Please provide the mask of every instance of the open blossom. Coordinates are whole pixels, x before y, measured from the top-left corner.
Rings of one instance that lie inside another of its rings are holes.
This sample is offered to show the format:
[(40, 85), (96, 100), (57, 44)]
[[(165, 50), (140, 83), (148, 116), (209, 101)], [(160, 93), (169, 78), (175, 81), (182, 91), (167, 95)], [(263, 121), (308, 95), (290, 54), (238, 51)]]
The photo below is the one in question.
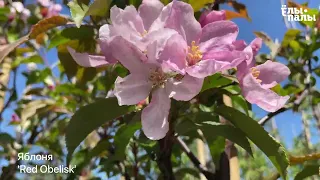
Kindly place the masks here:
[(247, 101), (253, 104), (256, 104), (263, 109), (270, 112), (274, 112), (283, 107), (289, 98), (289, 96), (280, 96), (271, 90), (269, 89), (275, 86), (279, 83), (287, 78), (290, 73), (289, 68), (282, 64), (277, 62), (273, 62), (269, 60), (264, 63), (260, 65), (255, 66), (255, 60), (254, 56), (256, 55), (258, 51), (261, 47), (262, 42), (260, 38), (256, 38), (258, 39), (253, 40), (250, 45), (243, 50), (248, 54), (249, 58), (238, 66), (237, 78), (238, 78), (243, 95)]
[(117, 60), (113, 57), (109, 43), (116, 37), (120, 36), (133, 43), (142, 51), (145, 51), (149, 40), (159, 38), (154, 35), (162, 35), (154, 32), (160, 29), (154, 28), (153, 32), (149, 30), (152, 25), (154, 21), (159, 15), (164, 5), (158, 0), (144, 0), (137, 11), (134, 6), (127, 6), (124, 10), (114, 6), (110, 10), (110, 19), (112, 23), (111, 25), (107, 24), (101, 27), (99, 31), (99, 42), (101, 50), (104, 56), (95, 56), (84, 53), (76, 53), (73, 49), (69, 48), (70, 53), (78, 64), (85, 67), (94, 67), (105, 66), (116, 62)]
[[(169, 34), (170, 38), (162, 37), (167, 40), (162, 51), (158, 51), (153, 48), (156, 47), (158, 42), (155, 41), (147, 46), (149, 50), (153, 49), (157, 53), (147, 53), (147, 55), (131, 42), (120, 36), (113, 39), (110, 44), (114, 55), (130, 72), (130, 74), (124, 78), (118, 77), (115, 83), (115, 95), (117, 98), (120, 105), (131, 105), (138, 104), (143, 100), (145, 100), (151, 93), (151, 102), (142, 111), (141, 119), (143, 131), (148, 138), (156, 140), (164, 137), (168, 131), (169, 127), (168, 117), (171, 103), (170, 98), (173, 98), (177, 100), (187, 101), (191, 99), (200, 92), (202, 86), (203, 80), (186, 75), (179, 71), (176, 67), (175, 61), (185, 61), (185, 59), (179, 57), (182, 53), (172, 51), (177, 45), (178, 34)], [(163, 29), (164, 32), (157, 32), (160, 33), (164, 33), (169, 29)], [(170, 62), (169, 59), (176, 59)]]
[(236, 39), (238, 34), (238, 28), (236, 24), (230, 21), (226, 21), (222, 20), (209, 23), (202, 28), (199, 22), (194, 17), (194, 12), (190, 4), (178, 1), (174, 1), (165, 7), (159, 16), (155, 21), (156, 26), (152, 26), (152, 28), (170, 28), (176, 30), (182, 37), (179, 41), (180, 46), (185, 46), (187, 56), (186, 57), (186, 64), (182, 64), (178, 67), (194, 77), (201, 78), (235, 67), (247, 58), (244, 52), (237, 50), (233, 43)]

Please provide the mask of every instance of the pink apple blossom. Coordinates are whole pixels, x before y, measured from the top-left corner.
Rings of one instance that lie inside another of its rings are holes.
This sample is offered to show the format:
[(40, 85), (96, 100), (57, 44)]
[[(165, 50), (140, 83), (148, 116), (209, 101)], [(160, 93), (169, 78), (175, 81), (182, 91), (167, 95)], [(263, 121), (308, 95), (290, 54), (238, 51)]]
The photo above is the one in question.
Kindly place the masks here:
[(42, 17), (43, 16), (47, 18), (54, 16), (59, 15), (60, 11), (61, 13), (62, 7), (60, 4), (56, 4), (53, 2), (49, 0), (38, 0), (38, 2), (44, 7), (41, 10)]
[[(159, 39), (149, 44), (146, 52), (141, 51), (137, 46), (128, 40), (121, 36), (117, 36), (109, 43), (114, 56), (121, 63), (130, 71), (130, 74), (124, 78), (118, 77), (115, 83), (115, 95), (118, 99), (119, 105), (131, 105), (138, 104), (145, 99), (151, 94), (151, 102), (142, 111), (141, 119), (143, 131), (148, 138), (155, 140), (163, 138), (168, 131), (169, 127), (168, 119), (171, 101), (170, 98), (173, 98), (177, 100), (186, 101), (190, 100), (200, 92), (203, 83), (203, 79), (193, 77), (185, 74), (178, 69), (176, 63), (179, 61), (185, 61), (183, 49), (179, 49), (178, 42), (174, 41), (181, 35), (166, 33), (169, 29), (164, 29), (159, 34), (166, 34), (169, 38), (162, 35), (162, 39)], [(161, 43), (165, 38), (166, 40), (164, 47), (162, 50), (157, 49), (158, 41)], [(177, 51), (174, 54), (171, 48), (176, 48)]]
[[(176, 30), (183, 37), (179, 41), (179, 45), (187, 46), (187, 63), (180, 66), (179, 68), (185, 69), (188, 74), (194, 77), (201, 78), (235, 67), (240, 63), (245, 60), (246, 54), (236, 49), (236, 48), (232, 43), (236, 40), (238, 33), (238, 28), (236, 24), (230, 21), (224, 21), (224, 20), (212, 22), (205, 25), (202, 29), (199, 22), (195, 18), (193, 9), (190, 4), (178, 1), (174, 1), (165, 7), (164, 7), (161, 13), (154, 23), (157, 25), (151, 26), (150, 31), (154, 30), (153, 28), (159, 29), (164, 28), (170, 28)], [(182, 42), (186, 40), (186, 43)]]
[[(249, 58), (238, 66), (237, 78), (238, 78), (243, 95), (247, 101), (253, 104), (256, 104), (263, 109), (270, 112), (274, 112), (283, 107), (289, 98), (289, 96), (280, 96), (271, 90), (270, 89), (279, 83), (287, 78), (290, 73), (289, 68), (284, 65), (280, 63), (271, 61), (269, 60), (264, 63), (260, 65), (255, 66), (255, 60), (254, 56), (256, 55), (258, 51), (261, 47), (262, 41), (259, 37), (258, 39), (253, 40), (250, 45), (245, 48), (244, 50), (248, 55)], [(243, 45), (239, 46), (239, 48), (243, 47)], [(241, 45), (240, 41), (238, 45)]]
[[(88, 54), (77, 53), (69, 47), (69, 51), (79, 65), (87, 67), (92, 67), (105, 66), (116, 62), (116, 59), (113, 57), (109, 43), (114, 38), (118, 36), (122, 36), (129, 41), (134, 43), (141, 51), (145, 51), (148, 41), (152, 41), (152, 39), (159, 38), (154, 35), (162, 35), (160, 34), (151, 32), (149, 30), (155, 20), (161, 12), (163, 5), (159, 0), (144, 0), (137, 11), (134, 6), (128, 6), (123, 10), (115, 6), (110, 9), (110, 18), (112, 23), (111, 25), (107, 24), (101, 27), (99, 31), (99, 42), (101, 50), (104, 56), (91, 56)], [(158, 29), (153, 30), (157, 31)]]

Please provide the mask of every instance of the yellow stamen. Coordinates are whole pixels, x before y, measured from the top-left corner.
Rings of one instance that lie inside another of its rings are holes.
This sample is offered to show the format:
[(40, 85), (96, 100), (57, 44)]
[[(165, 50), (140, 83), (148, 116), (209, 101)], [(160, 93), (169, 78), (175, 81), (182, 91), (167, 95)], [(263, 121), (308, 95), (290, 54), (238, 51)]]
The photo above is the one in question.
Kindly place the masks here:
[(140, 36), (143, 37), (148, 33), (145, 29), (143, 33), (140, 33)]
[(188, 60), (190, 65), (193, 65), (202, 59), (203, 55), (202, 57), (202, 52), (200, 51), (199, 46), (197, 46), (195, 41), (192, 41), (191, 46), (192, 47), (188, 46), (188, 56), (187, 54)]
[(260, 74), (260, 71), (255, 67), (253, 67), (250, 69), (253, 76), (259, 83), (263, 82), (259, 79), (258, 78)]

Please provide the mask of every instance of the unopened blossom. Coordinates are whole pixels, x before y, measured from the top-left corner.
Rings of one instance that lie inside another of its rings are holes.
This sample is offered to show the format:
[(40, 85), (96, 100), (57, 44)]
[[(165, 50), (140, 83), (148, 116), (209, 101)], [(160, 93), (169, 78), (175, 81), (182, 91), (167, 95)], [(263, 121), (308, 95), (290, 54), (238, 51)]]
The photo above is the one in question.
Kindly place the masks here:
[[(104, 56), (92, 56), (88, 54), (84, 53), (78, 53), (70, 48), (69, 49), (70, 53), (78, 64), (82, 66), (89, 67), (96, 67), (108, 65), (111, 63), (115, 63), (116, 61), (112, 54), (110, 46), (110, 41), (117, 36), (121, 36), (127, 40), (134, 43), (141, 51), (145, 51), (148, 43), (154, 39), (160, 38), (155, 36), (160, 36), (163, 34), (155, 33), (150, 30), (151, 26), (157, 26), (152, 22), (158, 17), (162, 10), (163, 4), (158, 0), (144, 0), (137, 11), (135, 7), (131, 5), (126, 7), (125, 9), (121, 9), (115, 6), (110, 9), (110, 19), (112, 23), (111, 25), (107, 24), (101, 27), (99, 31), (99, 44), (102, 52)], [(160, 29), (154, 28), (154, 32)]]
[(234, 22), (224, 20), (212, 22), (205, 25), (202, 29), (199, 22), (195, 18), (193, 9), (190, 4), (179, 1), (174, 1), (163, 8), (163, 10), (159, 16), (155, 21), (156, 26), (151, 26), (151, 32), (155, 28), (159, 29), (162, 28), (170, 28), (176, 30), (182, 37), (179, 41), (179, 46), (186, 46), (187, 52), (187, 59), (186, 64), (182, 64), (178, 67), (185, 70), (190, 75), (194, 77), (201, 78), (235, 67), (240, 63), (246, 59), (246, 54), (241, 51), (237, 50), (233, 43), (236, 39), (239, 31), (237, 26)]
[[(163, 138), (168, 131), (169, 127), (168, 117), (171, 103), (170, 97), (177, 100), (186, 101), (190, 100), (201, 91), (203, 79), (196, 78), (186, 75), (179, 71), (176, 63), (179, 61), (185, 61), (184, 54), (180, 50), (176, 48), (178, 44), (177, 40), (180, 35), (176, 34), (170, 36), (170, 38), (162, 37), (167, 40), (164, 47), (161, 51), (156, 50), (157, 45), (157, 41), (150, 44), (147, 48), (150, 52), (143, 52), (134, 44), (123, 37), (119, 36), (113, 39), (110, 43), (114, 57), (118, 59), (120, 63), (130, 71), (130, 74), (124, 78), (118, 77), (115, 83), (115, 95), (118, 99), (119, 105), (133, 105), (138, 104), (143, 100), (145, 100), (151, 93), (151, 102), (142, 111), (141, 119), (143, 132), (149, 138), (155, 140)], [(174, 48), (178, 51), (175, 52), (170, 49)]]
[(254, 56), (256, 55), (258, 51), (261, 47), (262, 42), (260, 38), (257, 38), (248, 46), (244, 50), (248, 55), (248, 59), (240, 64), (237, 69), (237, 77), (239, 81), (242, 93), (246, 100), (251, 103), (257, 105), (263, 109), (270, 112), (274, 112), (283, 107), (289, 98), (289, 96), (280, 96), (270, 89), (275, 86), (279, 83), (287, 78), (290, 73), (289, 68), (284, 65), (280, 63), (271, 61), (269, 60), (264, 63), (260, 65), (255, 66), (255, 60)]

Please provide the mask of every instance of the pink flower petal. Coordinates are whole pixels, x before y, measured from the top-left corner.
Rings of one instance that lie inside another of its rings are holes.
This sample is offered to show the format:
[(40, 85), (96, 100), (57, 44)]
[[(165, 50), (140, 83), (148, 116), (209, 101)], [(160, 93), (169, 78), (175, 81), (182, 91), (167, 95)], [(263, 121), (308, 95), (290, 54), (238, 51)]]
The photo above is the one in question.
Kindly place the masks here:
[(152, 24), (157, 18), (161, 12), (164, 5), (158, 0), (143, 0), (142, 4), (139, 7), (138, 11), (141, 18), (142, 18), (145, 30), (147, 30), (148, 31)]
[(233, 68), (237, 66), (242, 62), (246, 60), (247, 57), (245, 53), (241, 51), (230, 50), (219, 47), (222, 49), (220, 51), (216, 51), (214, 48), (212, 51), (206, 52), (203, 56), (203, 60), (200, 61), (194, 65), (187, 68), (186, 71), (189, 75), (194, 76), (192, 77), (203, 78), (212, 75), (218, 72), (219, 72)]
[[(178, 33), (174, 30), (167, 28), (163, 28), (149, 33), (142, 39), (139, 46), (140, 50), (145, 50), (151, 43), (153, 47), (154, 46), (157, 46), (151, 48), (155, 48), (156, 57), (158, 58), (158, 54), (163, 50), (168, 40), (169, 39), (174, 35)], [(156, 42), (157, 43), (153, 44), (152, 43)]]
[(79, 53), (77, 52), (73, 49), (69, 47), (67, 47), (67, 48), (69, 52), (73, 58), (80, 66), (87, 67), (98, 67), (105, 66), (110, 64), (106, 59), (104, 56), (92, 55), (87, 54), (89, 53)]
[(239, 30), (236, 24), (231, 21), (215, 21), (217, 22), (210, 23), (205, 26), (202, 30), (202, 34), (200, 39), (200, 43), (202, 43), (208, 41), (211, 43), (209, 44), (230, 44), (234, 42), (236, 40)]
[(135, 73), (129, 75), (124, 78), (118, 77), (117, 78), (115, 82), (115, 93), (114, 93), (118, 100), (119, 105), (132, 105), (137, 104), (141, 101), (147, 98), (151, 90), (152, 86), (148, 79), (148, 75), (147, 77), (146, 74), (139, 74)]
[(245, 49), (247, 46), (246, 42), (243, 40), (237, 40), (232, 43), (235, 47), (237, 49), (235, 50), (240, 50), (240, 51)]
[(224, 10), (220, 11), (216, 11), (212, 10), (214, 11), (209, 12), (211, 11), (206, 11), (202, 13), (199, 19), (199, 21), (202, 27), (203, 27), (208, 24), (216, 21), (226, 20), (226, 15)]
[(286, 66), (282, 64), (277, 62), (273, 62), (269, 60), (262, 64), (257, 66), (256, 68), (260, 71), (260, 76), (259, 74), (258, 79), (262, 80), (261, 84), (263, 88), (271, 88), (273, 87), (284, 80), (288, 77), (290, 73), (290, 69)]
[(161, 54), (159, 59), (162, 61), (167, 61), (176, 65), (176, 66), (180, 72), (183, 72), (183, 70), (187, 65), (186, 57), (188, 48), (186, 42), (181, 35), (177, 34), (175, 34), (169, 39), (168, 40)]
[(168, 94), (164, 88), (158, 88), (152, 93), (152, 97), (151, 102), (147, 107), (143, 109), (141, 117), (142, 125), (142, 129), (145, 135), (150, 139), (154, 140), (158, 140), (164, 138), (169, 129), (168, 114), (169, 116), (170, 106), (170, 102), (171, 102)]
[(132, 73), (136, 73), (147, 72), (149, 68), (147, 65), (142, 63), (148, 60), (147, 59), (146, 55), (141, 52), (135, 45), (121, 37), (122, 36), (117, 36), (110, 42), (110, 46), (112, 53), (113, 51), (112, 55), (125, 67)]
[(199, 22), (195, 19), (193, 9), (190, 4), (185, 3), (180, 1), (173, 1), (173, 2), (169, 4), (164, 8), (159, 16), (152, 25), (150, 29), (150, 30), (154, 30), (159, 29), (165, 27), (173, 29), (177, 31), (181, 35), (182, 35), (189, 45), (193, 41), (198, 41), (199, 38), (201, 34), (201, 26)]
[(173, 80), (172, 81), (167, 83), (167, 88), (169, 92), (172, 92), (170, 94), (174, 99), (182, 101), (188, 101), (195, 97), (201, 90), (203, 83), (204, 78), (197, 78), (187, 75), (183, 77), (183, 78), (181, 81)]
[(289, 96), (280, 96), (274, 92), (272, 90), (263, 88), (252, 75), (253, 74), (249, 73), (242, 79), (241, 84), (242, 92), (247, 101), (253, 104), (256, 104), (263, 109), (270, 112), (274, 112), (283, 107), (289, 98)]
[(260, 38), (255, 38), (250, 44), (251, 47), (253, 52), (253, 55), (256, 56), (256, 55), (261, 48), (262, 44), (262, 39)]
[(110, 29), (111, 28), (113, 28), (109, 26), (111, 25), (106, 24), (101, 27), (100, 26), (99, 33), (99, 37), (98, 42), (102, 52), (108, 60), (109, 62), (114, 63), (118, 61), (113, 57), (111, 49), (109, 44), (113, 37), (112, 37)]
[(136, 43), (140, 41), (144, 32), (144, 29), (142, 20), (135, 8), (132, 6), (128, 6), (123, 10), (115, 6), (113, 6), (110, 10), (110, 16), (112, 23), (113, 24), (109, 26), (109, 35), (110, 37), (117, 36), (122, 36), (126, 39), (131, 41), (132, 42)]

